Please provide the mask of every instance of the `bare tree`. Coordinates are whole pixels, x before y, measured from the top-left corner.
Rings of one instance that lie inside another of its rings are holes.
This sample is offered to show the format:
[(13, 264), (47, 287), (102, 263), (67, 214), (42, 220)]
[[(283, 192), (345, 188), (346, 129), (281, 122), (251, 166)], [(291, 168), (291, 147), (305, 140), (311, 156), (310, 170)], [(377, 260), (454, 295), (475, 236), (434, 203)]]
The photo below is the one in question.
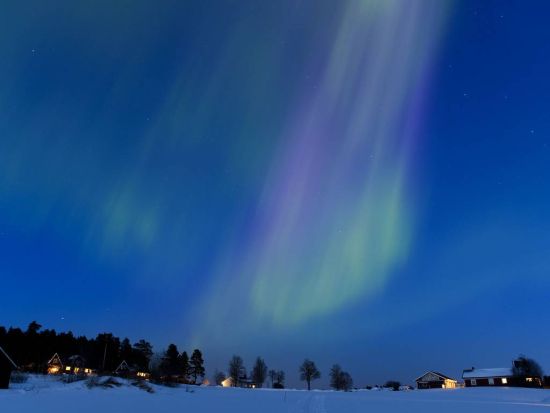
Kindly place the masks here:
[(214, 383), (219, 386), (223, 384), (222, 383), (225, 379), (226, 378), (224, 374), (224, 373), (221, 372), (216, 370), (216, 371), (213, 378), (214, 378)]
[(258, 357), (257, 358), (255, 364), (252, 371), (252, 378), (257, 386), (257, 387), (261, 388), (266, 380), (268, 368), (265, 362), (262, 358)]
[(330, 374), (330, 386), (337, 390), (349, 391), (353, 386), (353, 381), (350, 374), (347, 372), (343, 371), (339, 365), (335, 364), (331, 369)]
[(269, 370), (268, 375), (271, 381), (271, 385), (273, 388), (274, 382), (275, 384), (275, 379), (277, 375), (277, 371), (273, 369), (271, 370)]
[(542, 369), (540, 366), (535, 360), (528, 358), (524, 355), (520, 355), (513, 363), (513, 372), (514, 376), (521, 377), (532, 377), (543, 378), (543, 373)]
[(284, 388), (285, 376), (285, 372), (281, 370), (279, 371), (277, 371), (275, 375), (275, 382), (273, 386), (275, 388), (281, 389)]
[(311, 388), (311, 380), (319, 379), (321, 375), (314, 362), (306, 358), (299, 369), (300, 375), (300, 379), (307, 382), (308, 390), (312, 389)]
[(228, 372), (233, 381), (233, 386), (238, 386), (242, 377), (246, 375), (246, 372), (242, 358), (240, 356), (234, 355), (229, 363), (229, 370)]

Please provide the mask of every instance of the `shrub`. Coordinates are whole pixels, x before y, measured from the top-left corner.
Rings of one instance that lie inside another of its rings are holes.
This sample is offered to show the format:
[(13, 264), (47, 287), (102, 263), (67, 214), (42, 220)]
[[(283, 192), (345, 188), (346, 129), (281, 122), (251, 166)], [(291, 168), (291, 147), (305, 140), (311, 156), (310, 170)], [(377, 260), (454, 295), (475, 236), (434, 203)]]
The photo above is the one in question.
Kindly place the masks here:
[(142, 380), (138, 380), (133, 382), (130, 384), (136, 387), (149, 393), (153, 393), (155, 392), (154, 390), (149, 384)]
[(394, 391), (398, 391), (401, 385), (400, 382), (391, 380), (389, 382), (388, 380), (384, 386), (384, 387), (388, 388), (392, 388)]
[(10, 382), (13, 383), (26, 383), (28, 380), (28, 374), (18, 371), (15, 371), (11, 373)]

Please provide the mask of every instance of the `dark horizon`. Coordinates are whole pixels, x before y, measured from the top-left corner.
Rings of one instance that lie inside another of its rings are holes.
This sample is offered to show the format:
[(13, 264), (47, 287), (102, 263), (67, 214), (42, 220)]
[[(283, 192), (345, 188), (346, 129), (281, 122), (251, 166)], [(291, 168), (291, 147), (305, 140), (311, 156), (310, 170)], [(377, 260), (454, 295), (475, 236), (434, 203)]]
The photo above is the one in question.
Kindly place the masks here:
[(430, 369), (457, 378), (468, 367), (505, 367), (520, 354), (528, 355), (550, 370), (548, 294), (550, 290), (550, 184), (550, 50), (549, 3), (542, 1), (397, 1), (210, 1), (56, 2), (56, 6), (32, 0), (5, 5), (0, 21), (0, 279), (6, 293), (0, 302), (0, 325), (24, 327), (34, 319), (48, 328), (89, 336), (105, 331), (134, 340), (146, 338), (158, 351), (175, 342), (181, 349), (202, 349), (209, 377), (215, 368), (226, 370), (231, 355), (240, 354), (249, 369), (256, 355), (264, 357), (268, 366), (286, 371), (289, 386), (298, 387), (298, 367), (305, 357), (314, 360), (324, 376), (314, 385), (326, 387), (328, 368), (338, 362), (360, 386), (395, 379), (407, 384)]

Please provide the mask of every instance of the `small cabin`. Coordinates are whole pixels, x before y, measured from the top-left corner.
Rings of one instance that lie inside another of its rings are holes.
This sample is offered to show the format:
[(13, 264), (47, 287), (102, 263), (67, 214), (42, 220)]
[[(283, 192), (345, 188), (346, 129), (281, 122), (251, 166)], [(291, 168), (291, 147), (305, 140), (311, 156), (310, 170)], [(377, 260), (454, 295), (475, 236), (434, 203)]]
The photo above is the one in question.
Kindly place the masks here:
[(61, 374), (63, 371), (63, 367), (64, 369), (63, 363), (58, 353), (55, 353), (50, 359), (47, 363), (47, 373), (50, 374)]
[(429, 371), (424, 374), (416, 379), (417, 389), (433, 389), (438, 388), (451, 389), (457, 387), (457, 380), (435, 371)]
[(135, 369), (131, 369), (127, 362), (123, 360), (114, 371), (114, 375), (127, 378), (135, 372)]
[(226, 379), (221, 382), (222, 387), (233, 387), (234, 385), (234, 381), (232, 377), (227, 377)]
[(138, 367), (134, 366), (130, 366), (124, 359), (118, 366), (113, 373), (117, 376), (127, 378), (132, 378), (144, 380), (148, 380), (150, 377), (150, 373), (139, 371)]
[(87, 362), (85, 358), (79, 355), (73, 355), (68, 358), (64, 369), (64, 373), (68, 374), (81, 375), (89, 375), (93, 374), (93, 370), (87, 367)]
[(9, 387), (10, 378), (12, 371), (17, 369), (17, 365), (14, 362), (0, 345), (0, 389), (8, 389)]
[(244, 377), (240, 379), (239, 380), (239, 386), (243, 388), (256, 388), (257, 386), (255, 381), (251, 379)]

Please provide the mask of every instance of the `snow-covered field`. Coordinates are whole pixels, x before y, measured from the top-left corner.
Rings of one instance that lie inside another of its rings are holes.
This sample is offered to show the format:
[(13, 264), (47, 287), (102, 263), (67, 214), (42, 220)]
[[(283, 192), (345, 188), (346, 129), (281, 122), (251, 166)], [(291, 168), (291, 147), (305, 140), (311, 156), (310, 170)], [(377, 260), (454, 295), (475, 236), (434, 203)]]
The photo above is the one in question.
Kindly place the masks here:
[(125, 383), (122, 387), (108, 389), (98, 388), (88, 389), (83, 382), (64, 384), (47, 377), (32, 377), (27, 383), (14, 385), (8, 390), (0, 390), (0, 413), (43, 413), (65, 411), (88, 413), (108, 412), (156, 413), (193, 411), (198, 412), (253, 413), (307, 413), (412, 412), (447, 412), (511, 412), (550, 411), (550, 390), (507, 388), (487, 388), (444, 390), (428, 390), (399, 392), (366, 390), (346, 393), (326, 391), (232, 389), (215, 387), (189, 387), (189, 393), (184, 387), (170, 388), (154, 386), (155, 393), (151, 394)]

